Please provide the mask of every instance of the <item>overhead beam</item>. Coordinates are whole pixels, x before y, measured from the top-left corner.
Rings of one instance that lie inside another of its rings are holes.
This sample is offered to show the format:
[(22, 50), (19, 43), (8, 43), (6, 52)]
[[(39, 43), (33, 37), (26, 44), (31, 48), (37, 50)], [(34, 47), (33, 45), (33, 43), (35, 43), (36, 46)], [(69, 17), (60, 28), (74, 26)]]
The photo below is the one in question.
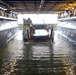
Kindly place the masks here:
[(39, 13), (44, 2), (44, 0), (41, 0), (39, 7), (37, 14), (39, 14)]
[(50, 12), (56, 5), (56, 3), (46, 12), (46, 13)]
[(1, 6), (2, 5), (8, 9), (11, 8), (9, 9), (13, 8), (8, 4), (6, 2), (0, 1)]
[(43, 12), (46, 6), (49, 2), (49, 0), (48, 1), (44, 1), (43, 7), (41, 11), (42, 14), (42, 10)]
[(36, 0), (35, 1), (35, 14), (36, 12)]
[(30, 13), (30, 12), (25, 2), (22, 1), (23, 5), (24, 5), (26, 10)]

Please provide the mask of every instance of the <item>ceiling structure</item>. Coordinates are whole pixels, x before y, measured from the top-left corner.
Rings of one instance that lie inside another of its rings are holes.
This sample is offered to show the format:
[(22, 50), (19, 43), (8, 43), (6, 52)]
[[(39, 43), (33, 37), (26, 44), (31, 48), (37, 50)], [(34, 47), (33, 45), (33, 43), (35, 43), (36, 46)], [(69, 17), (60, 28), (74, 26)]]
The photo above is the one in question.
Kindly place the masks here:
[(4, 6), (2, 7), (9, 9), (7, 10), (11, 9), (9, 10), (14, 10), (19, 13), (24, 14), (57, 14), (62, 12), (66, 10), (70, 10), (72, 8), (76, 8), (76, 1), (74, 0), (24, 0), (26, 1), (19, 0), (15, 1), (17, 0), (1, 0), (0, 2), (0, 6)]

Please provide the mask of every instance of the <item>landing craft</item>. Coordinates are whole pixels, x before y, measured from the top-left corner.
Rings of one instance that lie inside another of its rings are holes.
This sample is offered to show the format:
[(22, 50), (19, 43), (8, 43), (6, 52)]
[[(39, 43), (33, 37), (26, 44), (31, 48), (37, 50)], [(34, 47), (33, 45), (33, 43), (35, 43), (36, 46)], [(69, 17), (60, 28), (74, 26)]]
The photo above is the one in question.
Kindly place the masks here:
[(27, 42), (32, 38), (36, 38), (36, 39), (40, 38), (44, 38), (47, 39), (45, 38), (50, 39), (51, 37), (51, 29), (48, 25), (44, 24), (32, 24), (32, 22), (29, 18), (28, 20), (24, 19), (23, 22), (24, 22), (23, 27), (23, 39), (26, 43)]

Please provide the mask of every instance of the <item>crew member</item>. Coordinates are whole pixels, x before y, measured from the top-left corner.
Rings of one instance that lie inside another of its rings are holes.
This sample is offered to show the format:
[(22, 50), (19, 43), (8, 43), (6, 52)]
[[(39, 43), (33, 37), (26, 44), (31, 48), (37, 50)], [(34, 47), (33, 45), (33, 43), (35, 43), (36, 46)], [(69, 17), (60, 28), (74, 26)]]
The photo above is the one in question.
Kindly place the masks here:
[(52, 26), (51, 33), (51, 39), (53, 43), (54, 41), (54, 31)]
[(32, 36), (35, 32), (35, 29), (31, 23), (30, 25), (30, 33)]

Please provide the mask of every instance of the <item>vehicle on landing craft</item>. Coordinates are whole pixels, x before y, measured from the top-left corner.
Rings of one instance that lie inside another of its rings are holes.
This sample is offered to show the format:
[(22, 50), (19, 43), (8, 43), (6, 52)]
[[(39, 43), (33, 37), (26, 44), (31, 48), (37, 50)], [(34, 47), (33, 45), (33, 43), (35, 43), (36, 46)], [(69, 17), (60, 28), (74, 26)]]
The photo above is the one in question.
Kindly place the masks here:
[(51, 33), (51, 29), (48, 28), (47, 25), (43, 24), (34, 24), (33, 27), (35, 28), (35, 32), (32, 37), (37, 38), (48, 38), (48, 40), (51, 36), (50, 37)]

